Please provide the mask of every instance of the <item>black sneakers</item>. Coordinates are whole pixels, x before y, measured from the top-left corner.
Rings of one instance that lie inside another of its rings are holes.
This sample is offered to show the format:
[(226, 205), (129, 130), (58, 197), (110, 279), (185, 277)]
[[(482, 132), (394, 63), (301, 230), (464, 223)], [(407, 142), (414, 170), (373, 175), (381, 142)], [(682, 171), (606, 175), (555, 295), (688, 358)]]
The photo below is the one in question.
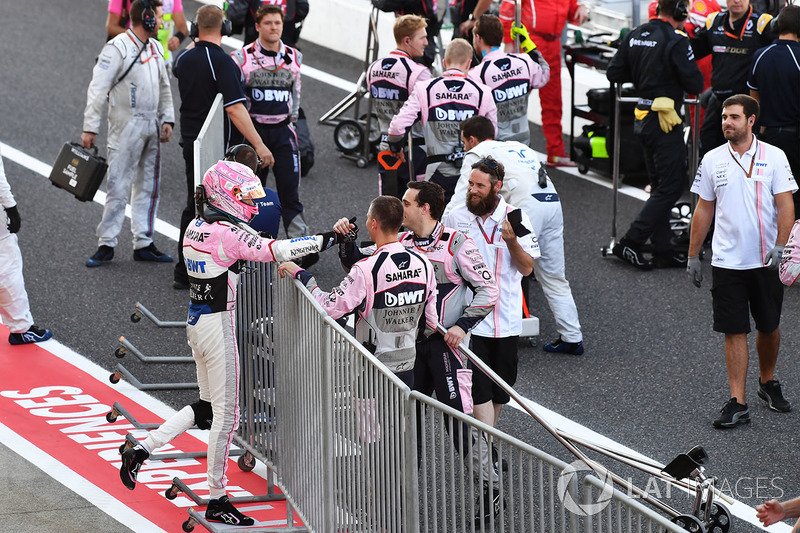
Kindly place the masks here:
[(619, 243), (615, 244), (612, 250), (612, 254), (625, 261), (642, 270), (650, 270), (654, 267), (650, 260), (644, 258), (641, 251), (635, 247), (630, 242), (626, 242), (626, 239), (622, 239)]
[(250, 526), (254, 524), (253, 518), (244, 515), (236, 509), (229, 500), (228, 496), (220, 497), (222, 498), (209, 500), (208, 506), (205, 513), (206, 520), (225, 523), (226, 524), (241, 526)]
[(543, 346), (544, 351), (555, 353), (563, 353), (571, 355), (582, 355), (584, 352), (584, 347), (581, 341), (574, 343), (569, 343), (562, 340), (559, 336), (559, 338)]
[(159, 251), (152, 242), (146, 247), (134, 250), (133, 257), (135, 261), (164, 262), (173, 262), (174, 260), (171, 256)]
[(477, 510), (474, 519), (476, 529), (480, 529), (481, 525), (489, 525), (492, 516), (496, 519), (504, 508), (506, 504), (505, 500), (500, 497), (499, 489), (496, 487), (493, 488), (490, 483), (484, 483), (482, 501), (480, 495), (476, 502), (476, 506)]
[(768, 403), (769, 408), (778, 412), (791, 412), (791, 405), (783, 396), (780, 384), (778, 380), (770, 380), (762, 384), (759, 378), (759, 383), (758, 396)]
[(726, 402), (720, 411), (720, 417), (713, 422), (714, 427), (720, 429), (725, 429), (732, 428), (740, 424), (748, 423), (750, 422), (749, 411), (747, 404), (743, 405), (738, 403), (736, 398), (732, 398)]
[(130, 448), (125, 449), (122, 454), (122, 464), (120, 470), (120, 478), (125, 487), (131, 490), (134, 490), (138, 473), (144, 461), (148, 459), (150, 454), (145, 450), (140, 443)]
[(19, 345), (42, 342), (52, 338), (52, 332), (48, 329), (43, 329), (33, 325), (26, 331), (21, 333), (10, 333), (8, 340), (10, 345)]
[(98, 267), (102, 265), (102, 263), (107, 262), (112, 260), (114, 256), (114, 248), (109, 246), (104, 245), (100, 245), (97, 250), (85, 263), (87, 267)]

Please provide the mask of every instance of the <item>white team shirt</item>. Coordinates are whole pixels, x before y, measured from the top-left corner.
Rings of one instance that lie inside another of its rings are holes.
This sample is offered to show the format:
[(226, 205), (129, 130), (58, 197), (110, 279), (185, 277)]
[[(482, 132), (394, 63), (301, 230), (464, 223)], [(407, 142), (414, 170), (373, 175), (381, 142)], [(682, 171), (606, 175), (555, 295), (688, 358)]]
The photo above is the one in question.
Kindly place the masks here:
[(754, 137), (751, 147), (740, 157), (727, 143), (707, 153), (701, 163), (691, 189), (703, 199), (710, 202), (716, 201), (715, 212), (715, 225), (712, 243), (712, 266), (736, 270), (743, 270), (763, 267), (765, 254), (775, 245), (777, 237), (777, 211), (774, 196), (780, 193), (798, 190), (787, 159), (782, 150), (759, 140)]
[[(494, 274), (501, 296), (491, 312), (472, 331), (474, 335), (498, 338), (519, 335), (521, 331), (522, 319), (522, 292), (521, 285), (522, 275), (514, 266), (506, 244), (502, 237), (502, 223), (506, 219), (507, 213), (516, 209), (500, 197), (498, 205), (495, 210), (485, 221), (469, 212), (466, 205), (454, 209), (443, 221), (445, 226), (461, 231), (473, 240), (482, 255), (487, 266)], [(539, 245), (528, 216), (522, 211), (522, 224), (532, 232), (517, 239), (523, 250), (535, 259), (540, 257)]]
[(485, 140), (467, 152), (463, 159), (460, 176), (451, 199), (444, 210), (443, 218), (456, 208), (465, 205), (469, 178), (472, 171), (472, 165), (489, 155), (504, 166), (504, 178), (500, 194), (509, 204), (522, 208), (532, 218), (538, 202), (547, 202), (558, 201), (557, 191), (548, 176), (545, 189), (539, 186), (539, 173), (542, 168), (533, 149), (517, 141), (507, 141)]

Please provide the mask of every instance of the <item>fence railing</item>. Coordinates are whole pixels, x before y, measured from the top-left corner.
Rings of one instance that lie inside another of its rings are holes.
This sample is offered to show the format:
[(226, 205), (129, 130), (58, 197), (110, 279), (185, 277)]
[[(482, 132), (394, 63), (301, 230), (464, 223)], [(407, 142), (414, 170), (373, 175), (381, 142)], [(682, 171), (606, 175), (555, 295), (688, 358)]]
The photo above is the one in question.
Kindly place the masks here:
[[(298, 281), (278, 278), (275, 264), (246, 263), (240, 281), (237, 329), (241, 356), (241, 421), (238, 438), (256, 457), (270, 465), (278, 475), (278, 483), (309, 530), (321, 532), (400, 532), (405, 533), (462, 532), (554, 532), (611, 531), (616, 533), (682, 530), (642, 504), (581, 471), (564, 480), (566, 463), (409, 388), (354, 339), (344, 326), (331, 319)], [(593, 506), (602, 505), (600, 512), (588, 516), (574, 505)], [(593, 495), (599, 490), (601, 502)]]

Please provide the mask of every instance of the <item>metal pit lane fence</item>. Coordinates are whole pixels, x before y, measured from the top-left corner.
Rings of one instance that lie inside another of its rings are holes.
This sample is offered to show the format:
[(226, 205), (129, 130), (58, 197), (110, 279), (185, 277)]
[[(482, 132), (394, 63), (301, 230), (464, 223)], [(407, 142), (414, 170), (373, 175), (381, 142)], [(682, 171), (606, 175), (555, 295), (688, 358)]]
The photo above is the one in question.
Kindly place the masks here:
[[(684, 531), (650, 508), (583, 472), (574, 472), (564, 481), (566, 463), (409, 388), (355, 340), (345, 327), (331, 319), (298, 281), (278, 278), (276, 264), (249, 263), (244, 267), (240, 281), (237, 329), (241, 356), (241, 419), (237, 441), (276, 471), (277, 483), (309, 530), (320, 532), (539, 532), (544, 533)], [(497, 450), (497, 468), (490, 467), (490, 445)], [(603, 508), (589, 515), (590, 502)], [(497, 503), (499, 512), (486, 512)]]

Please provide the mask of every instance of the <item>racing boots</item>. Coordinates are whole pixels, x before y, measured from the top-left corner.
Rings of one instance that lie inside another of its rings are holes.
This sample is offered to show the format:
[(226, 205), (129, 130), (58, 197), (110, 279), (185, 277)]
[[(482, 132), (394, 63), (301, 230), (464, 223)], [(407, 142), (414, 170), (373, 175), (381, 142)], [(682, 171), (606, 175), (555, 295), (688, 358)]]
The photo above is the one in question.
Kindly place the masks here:
[(227, 495), (217, 499), (210, 499), (205, 514), (206, 520), (225, 523), (226, 524), (238, 526), (250, 526), (254, 524), (254, 519), (243, 514), (237, 510), (229, 500)]
[(120, 477), (123, 484), (130, 490), (134, 490), (139, 471), (144, 461), (148, 459), (150, 455), (141, 444), (136, 444), (135, 446), (125, 449), (122, 454), (122, 464), (120, 470)]

